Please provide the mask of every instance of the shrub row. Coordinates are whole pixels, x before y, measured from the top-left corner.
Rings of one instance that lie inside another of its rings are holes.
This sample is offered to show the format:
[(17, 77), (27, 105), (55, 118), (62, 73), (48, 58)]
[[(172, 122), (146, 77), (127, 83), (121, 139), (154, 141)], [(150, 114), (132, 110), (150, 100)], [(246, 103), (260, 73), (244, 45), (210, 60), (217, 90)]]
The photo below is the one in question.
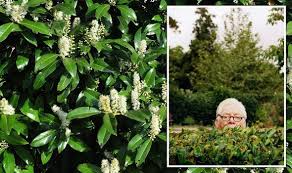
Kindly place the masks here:
[(243, 129), (237, 128), (226, 128), (222, 130), (200, 128), (196, 131), (184, 130), (180, 133), (170, 133), (170, 164), (191, 165), (193, 164), (198, 165), (279, 165), (279, 164), (283, 165), (284, 155), (284, 141), (283, 128), (267, 128), (257, 129), (252, 127)]
[[(273, 114), (276, 118), (272, 119), (274, 125), (281, 125), (282, 122), (277, 121), (279, 120), (278, 116), (283, 114), (283, 101), (281, 101), (283, 95), (280, 96), (266, 95), (265, 96), (252, 93), (243, 93), (228, 89), (228, 88), (219, 87), (212, 91), (202, 92), (193, 92), (190, 90), (179, 89), (175, 87), (170, 87), (169, 97), (170, 112), (173, 116), (172, 117), (174, 124), (182, 124), (187, 117), (191, 117), (196, 121), (194, 122), (199, 122), (205, 125), (212, 124), (216, 116), (216, 109), (219, 103), (223, 100), (227, 98), (233, 97), (237, 99), (243, 103), (246, 109), (248, 116), (247, 123), (254, 123), (259, 120), (264, 122), (269, 120)], [(265, 106), (267, 102), (270, 106)]]

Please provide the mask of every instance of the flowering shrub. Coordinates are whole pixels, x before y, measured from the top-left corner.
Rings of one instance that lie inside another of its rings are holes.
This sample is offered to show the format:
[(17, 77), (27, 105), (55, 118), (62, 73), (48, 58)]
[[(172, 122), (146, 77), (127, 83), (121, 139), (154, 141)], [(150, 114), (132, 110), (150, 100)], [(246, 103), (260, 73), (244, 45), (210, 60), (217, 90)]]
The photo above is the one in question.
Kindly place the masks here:
[(180, 133), (170, 133), (170, 164), (183, 165), (192, 164), (199, 165), (283, 165), (284, 161), (284, 141), (283, 128), (257, 129), (252, 127), (244, 129), (236, 128), (226, 128), (222, 130), (211, 129), (213, 130), (205, 129), (198, 129), (198, 131), (183, 131)]
[(40, 0), (0, 0), (0, 48), (1, 52), (0, 65), (0, 113), (0, 172), (10, 173), (15, 172), (84, 172), (101, 172), (105, 173), (136, 172), (151, 168), (158, 172), (165, 169), (165, 155), (166, 137), (165, 132), (166, 106), (166, 33), (165, 29), (166, 15), (166, 0), (157, 1), (111, 0), (94, 1), (90, 0), (81, 1), (67, 0), (62, 1)]

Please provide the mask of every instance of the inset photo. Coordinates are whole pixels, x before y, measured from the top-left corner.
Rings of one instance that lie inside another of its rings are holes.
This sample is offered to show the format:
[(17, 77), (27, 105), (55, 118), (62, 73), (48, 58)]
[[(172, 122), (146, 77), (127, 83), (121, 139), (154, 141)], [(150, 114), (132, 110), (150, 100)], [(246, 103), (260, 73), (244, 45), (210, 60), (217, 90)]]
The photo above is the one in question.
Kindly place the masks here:
[(285, 48), (286, 22), (286, 6), (168, 6), (168, 106), (168, 116), (167, 167), (285, 167), (286, 163), (286, 75), (286, 52)]

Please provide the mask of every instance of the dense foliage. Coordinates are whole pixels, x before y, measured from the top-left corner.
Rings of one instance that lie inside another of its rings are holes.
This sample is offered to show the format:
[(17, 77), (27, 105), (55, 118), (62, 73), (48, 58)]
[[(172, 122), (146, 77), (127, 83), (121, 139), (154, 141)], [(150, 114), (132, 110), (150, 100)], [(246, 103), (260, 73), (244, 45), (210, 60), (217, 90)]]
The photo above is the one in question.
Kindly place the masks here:
[[(170, 49), (169, 61), (170, 91), (170, 111), (173, 115), (174, 123), (181, 124), (186, 118), (191, 116), (196, 122), (203, 122), (203, 124), (211, 124), (215, 117), (215, 111), (218, 104), (223, 100), (229, 97), (234, 97), (240, 100), (245, 105), (248, 112), (248, 121), (254, 123), (259, 120), (263, 122), (268, 126), (279, 125), (283, 125), (283, 97), (284, 75), (281, 71), (283, 65), (284, 47), (282, 38), (276, 45), (271, 46), (267, 49), (263, 49), (259, 44), (258, 35), (252, 32), (252, 23), (246, 14), (239, 8), (233, 8), (230, 13), (226, 14), (224, 21), (224, 35), (222, 32), (223, 41), (216, 40), (217, 34), (217, 27), (214, 23), (213, 19), (207, 8), (196, 8), (195, 12), (198, 18), (194, 24), (193, 32), (194, 37), (190, 44), (188, 52), (183, 52), (182, 48), (178, 46)], [(272, 19), (275, 22), (283, 22), (281, 18)], [(270, 11), (270, 15), (275, 14), (274, 9)], [(277, 11), (277, 14), (284, 14), (283, 11)]]
[(165, 164), (166, 137), (165, 132), (166, 104), (166, 31), (166, 1), (107, 0), (97, 1), (88, 0), (84, 1), (69, 0), (61, 1), (39, 0), (24, 0), (20, 1), (0, 0), (0, 48), (1, 52), (0, 65), (0, 91), (1, 95), (0, 108), (0, 138), (1, 142), (0, 171), (8, 173), (19, 172), (26, 173), (39, 172), (101, 172), (105, 173), (132, 172), (162, 172), (166, 169)]
[(195, 131), (184, 130), (179, 133), (170, 133), (170, 164), (177, 165), (254, 165), (283, 165), (284, 161), (284, 141), (283, 128), (258, 129), (253, 127), (244, 129), (236, 128), (232, 129), (228, 128), (221, 130), (212, 129), (212, 130), (202, 128)]

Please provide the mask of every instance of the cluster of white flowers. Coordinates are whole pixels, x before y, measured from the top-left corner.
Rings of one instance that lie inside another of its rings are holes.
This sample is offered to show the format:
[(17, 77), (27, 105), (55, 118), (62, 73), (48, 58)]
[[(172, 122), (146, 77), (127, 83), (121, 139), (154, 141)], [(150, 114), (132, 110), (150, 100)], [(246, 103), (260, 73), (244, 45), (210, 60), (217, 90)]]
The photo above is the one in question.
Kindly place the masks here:
[(133, 84), (134, 88), (131, 92), (131, 98), (133, 109), (136, 110), (140, 109), (140, 106), (139, 97), (143, 86), (141, 82), (140, 81), (140, 77), (138, 73), (136, 72), (134, 72), (133, 77)]
[(120, 171), (119, 161), (115, 158), (111, 161), (111, 163), (109, 163), (109, 161), (107, 159), (103, 159), (101, 163), (101, 169), (102, 173), (119, 173)]
[(122, 61), (119, 61), (120, 72), (135, 72), (138, 68), (138, 64), (135, 64), (129, 61), (124, 60), (120, 60)]
[(73, 28), (78, 27), (76, 26), (80, 25), (80, 21), (81, 23), (80, 18), (81, 17), (75, 17), (73, 22), (72, 25)]
[(63, 32), (63, 35), (67, 35), (70, 31), (71, 23), (71, 16), (69, 15), (64, 14), (62, 11), (55, 11), (53, 15), (54, 15), (54, 20), (57, 21), (64, 21), (65, 23), (65, 25), (62, 32)]
[(0, 112), (3, 114), (7, 115), (11, 115), (15, 114), (15, 110), (12, 105), (11, 106), (5, 98), (2, 98), (0, 101)]
[(97, 20), (93, 20), (91, 23), (91, 25), (92, 25), (90, 29), (86, 29), (86, 34), (85, 32), (86, 41), (89, 43), (87, 44), (92, 44), (92, 45), (94, 44), (105, 36), (107, 32), (106, 31), (105, 26), (103, 24), (99, 24)]
[(3, 150), (7, 149), (9, 147), (8, 143), (4, 140), (1, 142), (0, 143), (0, 151)]
[(68, 57), (75, 49), (75, 45), (74, 38), (73, 36), (69, 36), (65, 35), (61, 37), (60, 36), (58, 43), (59, 53), (62, 58)]
[(110, 96), (101, 95), (99, 99), (99, 106), (101, 110), (108, 113), (112, 113), (115, 115), (121, 114), (125, 114), (127, 111), (127, 99), (125, 96), (121, 96), (119, 95), (117, 90), (116, 89), (112, 89), (110, 92)]
[(108, 0), (109, 4), (113, 6), (117, 5), (116, 4), (116, 1), (114, 0)]
[(0, 5), (4, 7), (6, 15), (11, 16), (11, 18), (14, 22), (19, 23), (24, 19), (26, 14), (27, 14), (27, 4), (28, 0), (23, 0), (21, 4), (20, 5), (16, 4), (13, 4), (13, 0), (0, 0)]
[(99, 100), (99, 106), (100, 110), (106, 113), (110, 113), (112, 112), (110, 104), (110, 100), (109, 96), (105, 95), (100, 95)]
[(147, 44), (146, 40), (141, 40), (138, 50), (139, 54), (140, 54), (144, 55), (147, 49)]
[(51, 108), (54, 113), (58, 116), (61, 122), (61, 127), (64, 128), (68, 127), (70, 123), (70, 121), (66, 119), (67, 115), (67, 113), (62, 110), (59, 106), (55, 105), (54, 104)]
[[(158, 0), (150, 0), (150, 2), (154, 2)], [(144, 0), (144, 4), (145, 3), (149, 0)]]
[(53, 1), (52, 0), (48, 0), (45, 4), (45, 8), (48, 10), (51, 10), (53, 5)]
[(165, 81), (164, 81), (162, 85), (162, 89), (161, 87), (162, 91), (162, 99), (166, 105), (167, 101), (167, 85)]
[(217, 171), (219, 173), (227, 173), (228, 168), (218, 168)]
[(154, 140), (159, 133), (160, 133), (162, 125), (161, 124), (159, 117), (159, 108), (158, 106), (154, 106), (150, 105), (149, 109), (151, 113), (152, 116), (151, 121), (149, 136), (151, 140)]

